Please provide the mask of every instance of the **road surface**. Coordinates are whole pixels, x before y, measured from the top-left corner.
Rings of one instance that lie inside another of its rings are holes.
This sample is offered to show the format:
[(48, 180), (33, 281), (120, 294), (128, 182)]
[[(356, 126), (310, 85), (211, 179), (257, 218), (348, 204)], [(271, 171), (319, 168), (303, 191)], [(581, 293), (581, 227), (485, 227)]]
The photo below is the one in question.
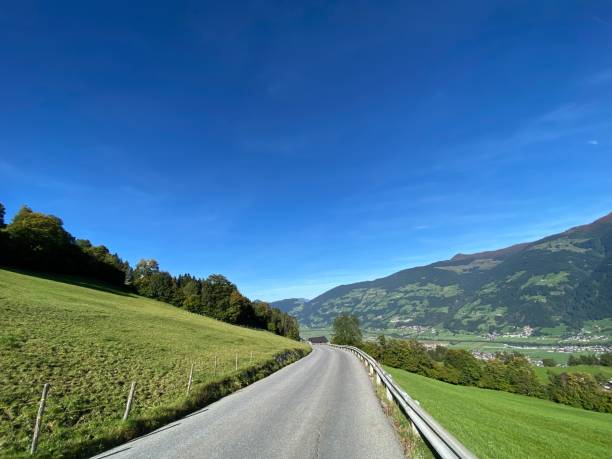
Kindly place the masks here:
[(374, 392), (366, 372), (355, 356), (345, 351), (317, 345), (309, 356), (199, 411), (154, 432), (101, 454), (95, 458), (267, 458), (403, 458), (402, 450)]

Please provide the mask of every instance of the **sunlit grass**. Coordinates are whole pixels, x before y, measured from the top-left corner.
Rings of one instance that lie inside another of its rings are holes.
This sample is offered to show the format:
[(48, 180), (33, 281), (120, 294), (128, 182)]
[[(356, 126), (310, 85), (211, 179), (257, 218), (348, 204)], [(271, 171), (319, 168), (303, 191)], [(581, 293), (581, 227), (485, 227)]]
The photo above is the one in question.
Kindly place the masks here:
[(452, 385), (401, 370), (387, 367), (395, 381), (441, 424), (480, 458), (598, 458), (609, 457), (612, 450), (612, 414), (594, 412), (571, 407), (540, 399), (498, 391)]
[(40, 393), (45, 382), (51, 384), (39, 449), (43, 454), (60, 455), (68, 444), (90, 439), (119, 426), (131, 380), (137, 382), (136, 396), (131, 417), (150, 417), (158, 409), (185, 401), (190, 366), (194, 363), (194, 388), (240, 373), (246, 369), (270, 360), (281, 351), (288, 349), (304, 349), (306, 345), (265, 332), (237, 327), (186, 312), (166, 304), (121, 292), (114, 293), (7, 271), (0, 269), (0, 313), (3, 321), (0, 330), (0, 456), (12, 457), (25, 452), (29, 446)]

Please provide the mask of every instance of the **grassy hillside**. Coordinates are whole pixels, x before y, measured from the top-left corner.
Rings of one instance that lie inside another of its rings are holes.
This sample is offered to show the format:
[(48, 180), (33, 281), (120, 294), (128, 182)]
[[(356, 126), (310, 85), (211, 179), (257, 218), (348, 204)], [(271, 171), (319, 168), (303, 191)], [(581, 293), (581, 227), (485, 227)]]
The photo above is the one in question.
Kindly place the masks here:
[[(41, 390), (44, 383), (51, 384), (40, 448), (42, 456), (71, 455), (81, 447), (97, 449), (114, 437), (127, 438), (155, 426), (273, 370), (276, 355), (290, 349), (307, 350), (303, 344), (265, 332), (236, 327), (184, 311), (166, 304), (121, 292), (106, 291), (102, 286), (91, 288), (0, 270), (0, 313), (2, 320), (0, 335), (0, 456), (9, 457), (24, 454), (29, 444)], [(131, 423), (120, 422), (131, 381), (138, 381)], [(195, 363), (194, 386), (190, 398), (185, 396), (189, 370)], [(214, 368), (215, 356), (218, 361), (216, 375)], [(225, 384), (210, 384), (225, 379)], [(235, 370), (236, 353), (239, 369)]]
[(396, 369), (387, 367), (393, 378), (437, 420), (480, 458), (539, 458), (543, 457), (566, 458), (596, 458), (609, 457), (612, 446), (612, 414), (598, 413), (570, 407), (539, 399), (504, 392), (461, 386), (456, 386)]
[[(435, 328), (437, 332), (448, 330), (455, 332), (484, 333), (491, 331), (508, 334), (516, 332), (516, 327), (530, 326), (542, 334), (568, 337), (590, 320), (599, 321), (612, 318), (612, 213), (590, 224), (530, 243), (516, 245), (502, 250), (466, 255), (459, 254), (449, 260), (404, 270), (383, 278), (336, 287), (305, 303), (296, 304), (289, 312), (297, 316), (302, 327), (319, 328), (329, 327), (335, 317), (342, 312), (356, 314), (364, 327), (398, 333), (422, 332), (424, 327)], [(593, 334), (611, 336), (610, 331), (593, 328)]]

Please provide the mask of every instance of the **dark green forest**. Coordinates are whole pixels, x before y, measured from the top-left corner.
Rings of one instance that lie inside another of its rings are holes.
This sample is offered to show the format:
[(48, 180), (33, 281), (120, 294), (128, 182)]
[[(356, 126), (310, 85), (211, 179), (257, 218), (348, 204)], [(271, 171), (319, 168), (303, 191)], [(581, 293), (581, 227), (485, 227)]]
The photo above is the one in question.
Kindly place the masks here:
[(25, 205), (15, 215), (8, 225), (5, 221), (5, 208), (0, 202), (0, 266), (49, 274), (72, 275), (88, 278), (117, 288), (171, 304), (197, 314), (208, 316), (232, 324), (264, 329), (282, 336), (299, 339), (299, 329), (297, 321), (294, 317), (264, 302), (253, 301), (242, 295), (236, 285), (220, 274), (212, 274), (204, 280), (188, 274), (176, 276), (161, 270), (157, 261), (152, 259), (142, 259), (134, 267), (103, 245), (95, 246), (87, 239), (77, 239), (66, 230), (60, 218), (34, 211)]

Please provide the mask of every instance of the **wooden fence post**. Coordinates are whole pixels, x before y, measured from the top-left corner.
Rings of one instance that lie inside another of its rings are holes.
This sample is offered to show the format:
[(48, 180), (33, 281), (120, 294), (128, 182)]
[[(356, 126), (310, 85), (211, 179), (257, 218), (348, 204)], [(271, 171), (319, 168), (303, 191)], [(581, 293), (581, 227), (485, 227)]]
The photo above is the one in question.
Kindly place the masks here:
[(215, 377), (216, 377), (217, 371), (217, 357), (215, 354), (214, 359), (214, 370), (213, 372)]
[(237, 372), (238, 368), (238, 355), (236, 352), (235, 357), (235, 369)]
[(187, 390), (187, 396), (189, 393), (192, 385), (192, 381), (194, 366), (194, 364), (192, 363), (189, 375)]
[(36, 450), (38, 445), (38, 441), (40, 433), (40, 428), (45, 407), (47, 397), (50, 385), (49, 383), (44, 384), (41, 398), (37, 415), (35, 425), (30, 452), (32, 454), (34, 454)]
[(135, 391), (136, 383), (134, 380), (131, 384), (131, 386), (126, 405), (126, 408), (123, 417), (123, 421), (127, 421), (128, 417), (131, 407)]

